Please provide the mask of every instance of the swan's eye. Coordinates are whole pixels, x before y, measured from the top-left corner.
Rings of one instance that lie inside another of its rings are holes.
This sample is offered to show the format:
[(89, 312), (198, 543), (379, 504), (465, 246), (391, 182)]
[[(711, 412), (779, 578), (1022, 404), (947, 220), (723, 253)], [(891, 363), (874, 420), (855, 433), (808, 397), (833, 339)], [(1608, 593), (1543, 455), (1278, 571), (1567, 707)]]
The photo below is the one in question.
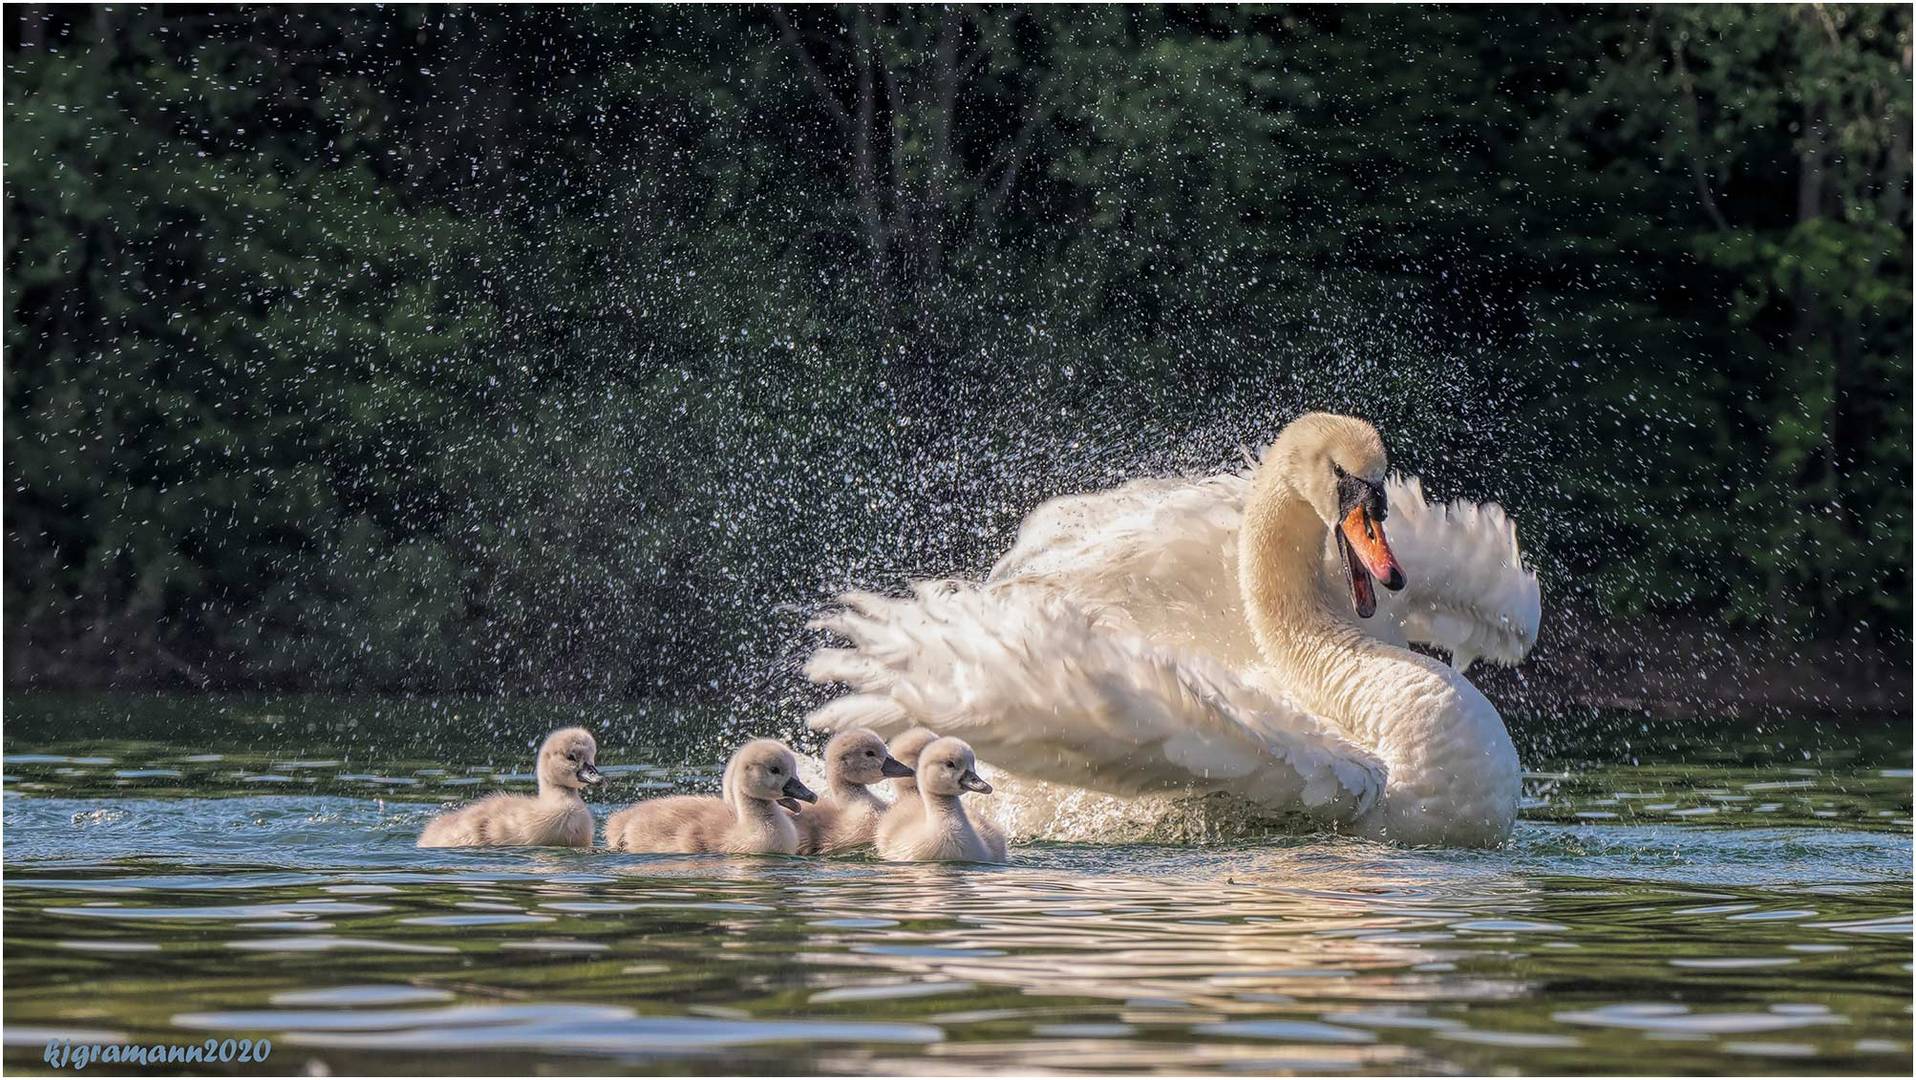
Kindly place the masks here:
[(568, 753), (566, 756), (567, 760), (575, 762), (578, 760), (576, 753)]
[(864, 753), (866, 757), (871, 758), (878, 756), (875, 751), (868, 750)]

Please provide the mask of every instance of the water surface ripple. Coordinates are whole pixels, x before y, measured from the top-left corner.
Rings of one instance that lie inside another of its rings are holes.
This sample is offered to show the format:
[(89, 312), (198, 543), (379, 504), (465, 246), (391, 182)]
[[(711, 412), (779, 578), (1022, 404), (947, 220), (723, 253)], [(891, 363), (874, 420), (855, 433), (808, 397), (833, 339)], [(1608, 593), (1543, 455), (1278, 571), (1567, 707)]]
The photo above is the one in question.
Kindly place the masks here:
[[(1529, 807), (1511, 844), (1493, 852), (1402, 850), (1344, 838), (1271, 836), (1216, 844), (1030, 844), (1004, 868), (885, 865), (865, 859), (716, 858), (559, 851), (418, 851), (411, 842), (436, 807), (506, 770), (454, 762), (425, 767), (389, 747), (372, 755), (323, 740), (268, 752), (137, 742), (22, 740), (9, 730), (5, 805), (7, 1066), (31, 1072), (49, 1035), (136, 1042), (251, 1036), (274, 1041), (269, 1071), (633, 1070), (727, 1072), (1903, 1072), (1909, 1067), (1911, 892), (1907, 750), (1825, 760), (1636, 766), (1565, 765), (1533, 777)], [(644, 765), (630, 753), (599, 811), (710, 769)], [(1676, 815), (1636, 807), (1719, 808), (1716, 815)]]

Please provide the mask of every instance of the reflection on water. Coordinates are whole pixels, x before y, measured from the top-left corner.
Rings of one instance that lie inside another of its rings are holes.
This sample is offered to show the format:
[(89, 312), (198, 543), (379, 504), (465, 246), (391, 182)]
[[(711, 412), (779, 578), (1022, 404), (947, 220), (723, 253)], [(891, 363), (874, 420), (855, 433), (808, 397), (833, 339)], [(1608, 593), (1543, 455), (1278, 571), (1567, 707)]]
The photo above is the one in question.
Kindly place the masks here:
[[(514, 1069), (956, 1073), (996, 1071), (1363, 1072), (1527, 1071), (1898, 1072), (1908, 1068), (1911, 889), (1907, 749), (1827, 763), (1669, 765), (1542, 772), (1515, 842), (1493, 852), (1404, 851), (1346, 839), (1272, 837), (1222, 845), (1036, 843), (1005, 868), (892, 866), (859, 859), (736, 859), (556, 851), (417, 851), (410, 843), (453, 779), (495, 780), (463, 760), (405, 767), (404, 754), (317, 739), (269, 749), (41, 740), (22, 745), (9, 730), (6, 803), (7, 1065), (31, 1070), (50, 1032), (98, 1041), (270, 1037), (274, 1072)], [(685, 774), (627, 760), (616, 801)], [(1651, 803), (1720, 808), (1713, 816), (1627, 810)]]

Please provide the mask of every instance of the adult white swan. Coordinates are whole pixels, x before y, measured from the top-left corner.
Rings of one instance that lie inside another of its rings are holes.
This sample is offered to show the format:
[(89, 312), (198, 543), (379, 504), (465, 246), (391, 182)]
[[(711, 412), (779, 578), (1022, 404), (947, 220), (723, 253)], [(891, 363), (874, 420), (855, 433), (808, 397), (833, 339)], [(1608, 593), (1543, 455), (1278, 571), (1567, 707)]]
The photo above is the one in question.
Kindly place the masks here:
[[(908, 599), (856, 593), (818, 623), (852, 644), (815, 652), (806, 671), (815, 681), (848, 683), (856, 691), (816, 710), (808, 722), (821, 731), (868, 727), (890, 736), (917, 724), (968, 740), (983, 759), (1015, 774), (1119, 795), (1227, 791), (1270, 809), (1346, 824), (1363, 835), (1408, 844), (1492, 845), (1507, 836), (1517, 811), (1521, 776), (1514, 748), (1497, 710), (1462, 674), (1476, 658), (1515, 664), (1534, 642), (1541, 610), (1536, 580), (1522, 565), (1513, 526), (1495, 504), (1430, 506), (1415, 478), (1389, 477), (1382, 440), (1367, 422), (1338, 415), (1308, 414), (1287, 425), (1252, 472), (1199, 479), (1133, 481), (1111, 491), (1052, 500), (1026, 518), (1016, 543), (983, 583), (919, 582)], [(1452, 667), (1404, 646), (1420, 642), (1451, 653)]]

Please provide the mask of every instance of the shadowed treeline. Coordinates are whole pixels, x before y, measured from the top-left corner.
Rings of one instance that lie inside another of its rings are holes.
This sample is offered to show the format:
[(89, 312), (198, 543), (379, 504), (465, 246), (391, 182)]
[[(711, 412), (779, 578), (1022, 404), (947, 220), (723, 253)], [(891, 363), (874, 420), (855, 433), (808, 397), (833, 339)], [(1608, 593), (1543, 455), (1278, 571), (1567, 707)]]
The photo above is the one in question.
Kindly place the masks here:
[(786, 695), (808, 612), (839, 588), (982, 569), (1039, 499), (1148, 472), (1217, 468), (1307, 407), (1363, 413), (1437, 494), (1498, 498), (1512, 508), (1555, 612), (1704, 626), (1709, 634), (1822, 639), (1906, 664), (1909, 619), (1910, 27), (1906, 8), (1804, 5), (1653, 9), (370, 8), (10, 8), (6, 16), (6, 680), (18, 685), (128, 685)]

